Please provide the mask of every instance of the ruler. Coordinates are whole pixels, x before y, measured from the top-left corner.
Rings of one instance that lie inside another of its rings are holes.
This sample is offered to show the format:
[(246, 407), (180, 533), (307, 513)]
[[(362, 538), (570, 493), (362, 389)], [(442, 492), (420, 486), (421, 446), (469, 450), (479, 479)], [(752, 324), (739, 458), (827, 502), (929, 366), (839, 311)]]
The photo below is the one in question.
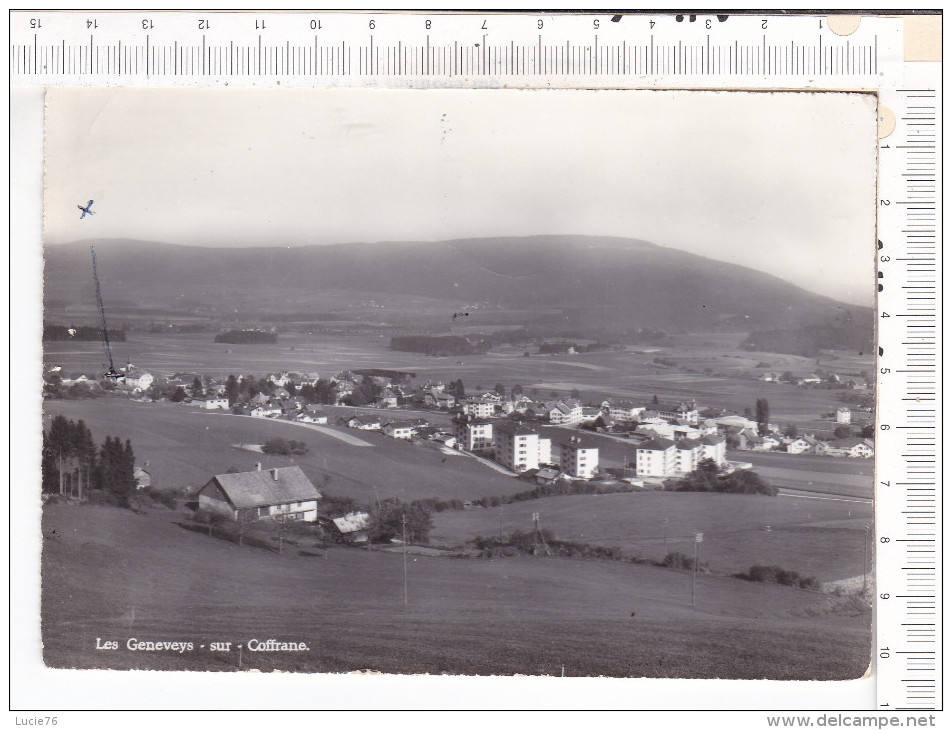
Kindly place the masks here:
[(293, 84), (333, 83), (348, 79), (386, 81), (467, 78), (500, 86), (517, 78), (520, 85), (551, 77), (621, 79), (648, 77), (705, 78), (719, 85), (769, 78), (783, 86), (800, 86), (807, 80), (852, 78), (874, 87), (899, 41), (896, 24), (869, 18), (852, 34), (844, 37), (830, 30), (825, 17), (697, 15), (610, 15), (606, 14), (540, 15), (344, 13), (30, 13), (12, 12), (10, 66), (13, 79), (30, 79), (48, 85), (94, 82), (114, 85), (235, 83), (251, 85), (271, 84), (280, 79)]
[(878, 705), (883, 710), (941, 709), (942, 670), (941, 449), (941, 300), (940, 281), (941, 263), (940, 158), (941, 98), (928, 76), (908, 74), (909, 85), (895, 91), (897, 129), (880, 144), (879, 307), (879, 380), (878, 449), (894, 457), (878, 463), (876, 499), (876, 569)]
[(856, 28), (840, 17), (771, 15), (554, 13), (216, 12), (92, 12), (17, 11), (10, 14), (10, 71), (12, 86), (247, 87), (523, 88), (652, 88), (866, 90), (878, 93), (884, 123), (895, 116), (895, 128), (880, 139), (879, 200), (878, 406), (876, 440), (876, 522), (871, 528), (876, 643), (872, 653), (879, 711), (941, 709), (942, 666), (941, 457), (941, 306), (940, 116), (939, 63), (908, 63), (908, 22), (898, 17), (863, 17)]

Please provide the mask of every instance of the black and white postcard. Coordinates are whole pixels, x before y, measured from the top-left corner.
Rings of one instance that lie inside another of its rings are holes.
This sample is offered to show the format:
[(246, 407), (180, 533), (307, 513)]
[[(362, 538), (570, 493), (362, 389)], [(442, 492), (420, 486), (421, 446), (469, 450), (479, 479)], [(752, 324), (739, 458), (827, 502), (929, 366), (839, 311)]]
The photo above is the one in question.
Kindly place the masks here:
[(31, 486), (42, 503), (41, 660), (50, 668), (183, 671), (713, 679), (850, 680), (866, 674), (872, 650), (876, 96), (857, 93), (565, 90), (276, 90), (63, 88), (46, 90), (44, 164), (41, 482)]

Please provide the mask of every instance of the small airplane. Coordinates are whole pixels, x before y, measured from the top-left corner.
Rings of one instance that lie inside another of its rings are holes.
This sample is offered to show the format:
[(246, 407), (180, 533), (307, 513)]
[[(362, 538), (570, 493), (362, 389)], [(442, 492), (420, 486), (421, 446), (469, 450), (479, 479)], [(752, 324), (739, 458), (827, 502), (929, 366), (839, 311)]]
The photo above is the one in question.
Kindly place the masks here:
[(457, 317), (468, 317), (470, 313), (466, 312), (457, 312), (452, 315), (452, 320), (456, 321)]
[(89, 200), (86, 206), (78, 205), (77, 206), (82, 212), (80, 219), (82, 220), (86, 215), (94, 215), (94, 211), (91, 211), (91, 207), (94, 201), (93, 200)]

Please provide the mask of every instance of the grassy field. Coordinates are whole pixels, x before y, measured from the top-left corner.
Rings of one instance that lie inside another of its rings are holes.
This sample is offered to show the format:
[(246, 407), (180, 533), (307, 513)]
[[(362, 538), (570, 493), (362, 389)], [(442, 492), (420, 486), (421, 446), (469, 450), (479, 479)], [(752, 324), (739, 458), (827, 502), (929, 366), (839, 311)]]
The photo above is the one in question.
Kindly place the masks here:
[[(711, 576), (699, 577), (696, 611), (690, 607), (690, 580), (684, 573), (613, 561), (524, 558), (489, 560), (413, 557), (408, 565), (409, 604), (403, 607), (402, 555), (343, 548), (329, 549), (315, 556), (243, 548), (177, 527), (175, 512), (159, 511), (140, 514), (108, 507), (49, 505), (44, 510), (42, 625), (45, 663), (54, 667), (133, 669), (339, 671), (367, 669), (395, 673), (524, 674), (803, 679), (846, 679), (863, 675), (870, 655), (870, 613), (854, 602), (826, 595)], [(192, 641), (195, 647), (186, 653), (129, 651), (125, 644), (131, 637), (140, 641)], [(248, 641), (270, 639), (308, 643), (309, 651), (296, 653), (248, 652)], [(118, 651), (96, 650), (96, 639), (118, 641)], [(233, 642), (230, 652), (210, 652), (212, 641)]]
[[(695, 399), (703, 407), (717, 407), (742, 412), (762, 397), (769, 399), (772, 421), (783, 424), (792, 423), (803, 429), (832, 430), (833, 423), (820, 417), (836, 409), (835, 391), (805, 390), (793, 386), (759, 382), (742, 375), (767, 369), (807, 374), (816, 361), (773, 353), (753, 353), (737, 349), (737, 335), (678, 335), (663, 346), (588, 353), (574, 356), (524, 356), (523, 348), (501, 347), (483, 355), (439, 358), (389, 350), (389, 337), (366, 335), (327, 335), (283, 334), (277, 345), (229, 345), (213, 343), (211, 334), (157, 335), (130, 333), (126, 342), (116, 343), (114, 350), (117, 360), (129, 360), (152, 373), (199, 372), (220, 376), (232, 373), (262, 373), (284, 370), (316, 371), (325, 376), (350, 368), (380, 367), (416, 372), (418, 383), (428, 379), (447, 381), (461, 379), (471, 393), (479, 385), (489, 390), (499, 381), (508, 388), (520, 383), (527, 393), (547, 398), (551, 391), (564, 396), (576, 388), (587, 402), (597, 402), (612, 396), (648, 401), (654, 394), (663, 399)], [(96, 342), (44, 342), (44, 363), (61, 365), (64, 371), (98, 372), (102, 367), (102, 345)], [(653, 361), (658, 357), (675, 359), (679, 367), (662, 367)]]
[[(99, 443), (109, 434), (131, 439), (138, 463), (150, 462), (147, 468), (158, 487), (201, 487), (208, 479), (231, 468), (251, 471), (259, 461), (266, 468), (299, 464), (316, 485), (329, 476), (328, 493), (351, 496), (364, 504), (373, 504), (375, 486), (381, 499), (396, 497), (405, 500), (433, 497), (464, 500), (484, 496), (511, 494), (525, 489), (525, 483), (508, 477), (459, 454), (446, 455), (432, 442), (414, 443), (389, 438), (380, 433), (339, 429), (371, 443), (372, 447), (351, 445), (305, 425), (205, 411), (179, 404), (163, 403), (143, 403), (111, 397), (82, 401), (45, 401), (45, 416), (57, 415), (84, 420)], [(238, 448), (236, 444), (261, 444), (273, 436), (302, 441), (310, 447), (307, 456), (269, 456)]]
[(560, 539), (620, 548), (626, 555), (661, 560), (667, 552), (679, 551), (691, 556), (695, 532), (705, 533), (700, 556), (712, 572), (727, 574), (747, 571), (753, 564), (778, 565), (827, 582), (863, 574), (865, 526), (872, 521), (872, 503), (787, 496), (769, 497), (761, 496), (649, 491), (623, 494), (560, 496), (509, 504), (499, 508), (479, 508), (434, 514), (433, 544), (458, 545), (477, 536), (493, 536), (532, 529), (532, 513), (540, 513), (540, 524)]

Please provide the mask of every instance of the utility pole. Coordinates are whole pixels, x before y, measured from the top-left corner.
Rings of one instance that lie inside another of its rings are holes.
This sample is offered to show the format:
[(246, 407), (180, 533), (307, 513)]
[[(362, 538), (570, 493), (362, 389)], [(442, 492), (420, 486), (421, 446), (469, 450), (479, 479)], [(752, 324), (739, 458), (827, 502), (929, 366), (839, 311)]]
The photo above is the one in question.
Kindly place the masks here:
[(694, 552), (694, 559), (692, 568), (692, 577), (691, 600), (692, 609), (696, 608), (696, 579), (698, 571), (699, 559), (699, 546), (703, 539), (703, 533), (695, 533)]
[(664, 519), (663, 546), (663, 558), (667, 556), (668, 552), (667, 545), (668, 547), (667, 537), (667, 533), (669, 521), (667, 515)]
[(404, 547), (403, 556), (404, 584), (404, 602), (405, 610), (408, 606), (408, 581), (407, 574), (408, 566), (407, 557), (408, 553), (407, 534), (406, 515), (404, 510), (402, 516), (403, 538)]
[(64, 493), (64, 483), (63, 479), (62, 458), (62, 453), (60, 450), (58, 453), (58, 464), (59, 486), (59, 494), (62, 496)]

